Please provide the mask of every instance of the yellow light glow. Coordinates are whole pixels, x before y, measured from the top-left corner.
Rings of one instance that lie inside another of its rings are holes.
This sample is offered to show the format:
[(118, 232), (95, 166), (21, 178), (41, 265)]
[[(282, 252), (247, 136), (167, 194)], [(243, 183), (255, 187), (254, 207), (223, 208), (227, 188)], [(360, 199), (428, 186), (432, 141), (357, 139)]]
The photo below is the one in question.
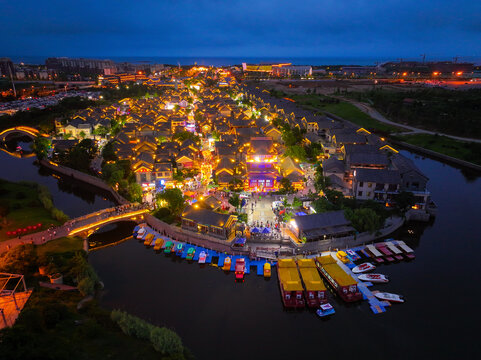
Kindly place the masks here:
[(124, 214), (107, 218), (81, 227), (70, 231), (69, 236), (74, 235), (86, 230), (88, 230), (107, 223), (112, 221), (121, 219), (134, 217), (134, 216), (149, 212), (149, 210), (147, 209), (142, 209), (134, 212)]

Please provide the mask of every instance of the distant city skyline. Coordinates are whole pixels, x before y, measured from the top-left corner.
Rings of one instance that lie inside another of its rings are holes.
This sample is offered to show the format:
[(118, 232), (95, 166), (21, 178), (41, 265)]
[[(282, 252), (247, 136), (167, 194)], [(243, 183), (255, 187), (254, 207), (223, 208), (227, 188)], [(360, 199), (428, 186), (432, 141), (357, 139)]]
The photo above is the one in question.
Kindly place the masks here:
[(1, 54), (7, 56), (44, 56), (99, 57), (103, 58), (123, 56), (170, 57), (250, 57), (359, 58), (364, 57), (421, 59), (420, 54), (427, 54), (427, 58), (448, 60), (455, 56), (468, 57), (481, 55), (481, 3), (464, 0), (454, 3), (446, 0), (433, 1), (395, 0), (373, 1), (329, 1), (309, 0), (296, 3), (289, 1), (207, 1), (179, 0), (174, 2), (142, 1), (133, 2), (108, 0), (100, 2), (84, 1), (79, 7), (67, 2), (24, 0), (20, 10), (18, 2), (3, 2), (0, 17), (3, 27)]

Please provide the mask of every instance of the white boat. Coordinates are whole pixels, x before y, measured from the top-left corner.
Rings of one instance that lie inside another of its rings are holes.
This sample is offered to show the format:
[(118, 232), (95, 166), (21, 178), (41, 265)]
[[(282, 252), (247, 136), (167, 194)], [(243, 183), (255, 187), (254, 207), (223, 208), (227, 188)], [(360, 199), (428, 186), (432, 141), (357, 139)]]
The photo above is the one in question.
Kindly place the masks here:
[(404, 301), (400, 295), (396, 294), (389, 293), (385, 292), (373, 292), (374, 296), (379, 299), (381, 300), (385, 300), (391, 302), (403, 303)]
[(376, 266), (368, 262), (366, 263), (364, 263), (357, 266), (352, 269), (352, 272), (356, 274), (358, 273), (362, 273), (370, 271), (375, 269), (376, 267)]
[(320, 317), (322, 317), (334, 314), (335, 312), (334, 308), (328, 303), (324, 304), (323, 303), (317, 311), (316, 309), (316, 314)]
[(207, 255), (205, 251), (201, 251), (199, 255), (199, 258), (198, 263), (202, 264), (206, 262)]
[(146, 229), (145, 228), (141, 228), (137, 233), (137, 237), (135, 237), (139, 240), (141, 240), (146, 233)]
[(389, 281), (386, 275), (375, 273), (377, 274), (362, 274), (358, 276), (358, 280), (359, 279), (363, 281), (368, 281), (374, 283), (386, 283)]

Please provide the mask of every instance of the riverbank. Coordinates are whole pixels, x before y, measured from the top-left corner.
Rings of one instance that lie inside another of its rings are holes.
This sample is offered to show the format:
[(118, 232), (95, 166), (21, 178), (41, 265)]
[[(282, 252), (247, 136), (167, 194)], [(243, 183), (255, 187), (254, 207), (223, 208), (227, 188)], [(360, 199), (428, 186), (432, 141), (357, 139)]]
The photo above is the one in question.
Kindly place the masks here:
[[(244, 283), (235, 282), (232, 275), (227, 275), (216, 267), (190, 262), (173, 255), (160, 254), (136, 241), (129, 241), (90, 254), (89, 259), (108, 289), (101, 303), (110, 308), (119, 307), (159, 325), (166, 324), (174, 328), (198, 357), (202, 359), (212, 357), (212, 347), (220, 354), (228, 353), (232, 360), (239, 360), (249, 358), (273, 358), (308, 357), (319, 350), (319, 339), (330, 346), (322, 347), (324, 356), (335, 359), (346, 342), (359, 349), (358, 358), (383, 358), (386, 348), (393, 352), (392, 359), (436, 357), (440, 359), (463, 358), (475, 358), (478, 353), (475, 329), (479, 308), (477, 304), (481, 290), (476, 287), (466, 292), (467, 285), (480, 282), (480, 273), (473, 270), (481, 247), (475, 231), (481, 204), (481, 179), (467, 179), (460, 170), (432, 159), (402, 151), (431, 179), (430, 190), (438, 206), (438, 214), (435, 220), (428, 223), (410, 222), (392, 234), (393, 239), (405, 241), (407, 245), (415, 250), (416, 257), (414, 261), (380, 265), (375, 271), (387, 275), (390, 283), (373, 285), (373, 289), (400, 294), (407, 300), (403, 305), (394, 305), (383, 315), (373, 315), (366, 301), (355, 304), (347, 304), (329, 292), (328, 299), (337, 313), (327, 321), (322, 321), (311, 311), (285, 311), (282, 304), (275, 267), (270, 281), (253, 273), (246, 275)], [(442, 301), (433, 301), (433, 294), (446, 287), (447, 283), (450, 287)], [(457, 310), (454, 316), (438, 316), (446, 310), (446, 304)], [(245, 334), (243, 344), (239, 349), (237, 333)], [(109, 241), (120, 240), (112, 230)], [(446, 330), (447, 326), (458, 329), (455, 335)], [(382, 344), (370, 341), (374, 333)], [(195, 304), (198, 311), (184, 311)], [(135, 298), (132, 294), (131, 286), (135, 286)], [(303, 328), (303, 336), (299, 337), (299, 328)]]
[(0, 179), (0, 242), (14, 237), (44, 230), (53, 225), (54, 226), (60, 225), (66, 218), (64, 213), (53, 207), (51, 196), (45, 188), (40, 191), (39, 185), (35, 183), (25, 182), (12, 182)]
[[(92, 273), (90, 277), (96, 278), (93, 268), (84, 260), (84, 254), (81, 250), (82, 246), (82, 238), (63, 238), (38, 246), (29, 245), (12, 250), (0, 256), (0, 271), (14, 272), (24, 274), (29, 288), (34, 290), (13, 327), (0, 330), (0, 353), (7, 359), (36, 359), (43, 358), (66, 359), (97, 359), (102, 360), (107, 358), (126, 359), (159, 359), (170, 358), (168, 354), (154, 349), (156, 345), (131, 333), (125, 335), (125, 326), (135, 326), (134, 320), (120, 324), (112, 318), (111, 311), (100, 307), (97, 298), (83, 306), (81, 310), (77, 310), (77, 305), (85, 296), (85, 283), (77, 280), (86, 273)], [(41, 265), (47, 273), (58, 272), (63, 275), (64, 281), (78, 287), (81, 291), (66, 291), (47, 289), (38, 285), (40, 281), (48, 282), (46, 276), (37, 272)], [(181, 352), (176, 359), (190, 359), (190, 354), (180, 343)], [(158, 343), (165, 346), (165, 338)], [(180, 341), (176, 337), (177, 349)], [(15, 262), (9, 261), (15, 257)], [(175, 333), (169, 335), (177, 337)]]
[(452, 139), (442, 136), (426, 134), (413, 134), (411, 135), (395, 135), (390, 140), (395, 144), (397, 144), (411, 150), (425, 154), (450, 163), (469, 168), (477, 171), (481, 171), (481, 144), (473, 143), (468, 143)]
[[(392, 142), (403, 145), (408, 148), (417, 152), (423, 152), (426, 154), (459, 166), (479, 171), (481, 164), (480, 156), (481, 152), (481, 144), (476, 142), (470, 142), (430, 133), (423, 133), (403, 134), (403, 132), (413, 132), (409, 128), (405, 128), (403, 124), (398, 124), (387, 120), (380, 114), (366, 105), (349, 99), (344, 99), (340, 96), (328, 96), (320, 94), (313, 94), (285, 93), (281, 91), (271, 89), (272, 93), (278, 98), (286, 96), (295, 101), (296, 104), (308, 110), (322, 112), (329, 117), (341, 121), (346, 121), (382, 135), (389, 138)], [(374, 114), (385, 121), (380, 121), (368, 114)]]
[(39, 163), (40, 165), (45, 167), (54, 172), (73, 179), (80, 181), (98, 188), (99, 189), (109, 193), (115, 201), (119, 204), (127, 204), (130, 202), (124, 198), (115, 191), (112, 187), (107, 184), (102, 180), (96, 177), (68, 167), (60, 165), (50, 161), (46, 160), (40, 160)]

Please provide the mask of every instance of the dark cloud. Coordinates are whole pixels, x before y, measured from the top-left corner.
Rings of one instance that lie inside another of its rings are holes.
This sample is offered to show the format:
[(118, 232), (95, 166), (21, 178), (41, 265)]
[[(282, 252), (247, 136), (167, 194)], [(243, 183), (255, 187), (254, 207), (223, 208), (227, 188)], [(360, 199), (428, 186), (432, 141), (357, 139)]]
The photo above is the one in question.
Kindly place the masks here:
[(2, 51), (5, 55), (12, 54), (38, 55), (59, 54), (75, 56), (86, 55), (120, 55), (253, 56), (370, 56), (418, 56), (420, 51), (436, 55), (463, 54), (481, 54), (481, 2), (442, 0), (433, 1), (395, 0), (343, 0), (266, 1), (256, 0), (233, 1), (149, 0), (127, 1), (123, 0), (85, 1), (77, 2), (50, 0), (43, 1), (20, 0), (3, 2), (0, 14), (2, 29)]

